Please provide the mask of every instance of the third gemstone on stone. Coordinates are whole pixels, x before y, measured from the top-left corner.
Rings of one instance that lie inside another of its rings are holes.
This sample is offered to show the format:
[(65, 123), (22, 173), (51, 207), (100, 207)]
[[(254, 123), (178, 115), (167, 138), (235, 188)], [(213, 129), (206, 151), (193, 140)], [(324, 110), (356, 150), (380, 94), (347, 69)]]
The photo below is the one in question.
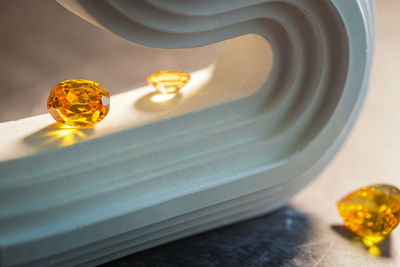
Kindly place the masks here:
[(364, 244), (369, 247), (373, 246), (381, 241), (399, 224), (400, 218), (400, 190), (392, 185), (380, 184), (368, 186), (359, 189), (351, 193), (342, 199), (337, 204), (338, 210), (345, 223), (346, 227), (362, 238)]

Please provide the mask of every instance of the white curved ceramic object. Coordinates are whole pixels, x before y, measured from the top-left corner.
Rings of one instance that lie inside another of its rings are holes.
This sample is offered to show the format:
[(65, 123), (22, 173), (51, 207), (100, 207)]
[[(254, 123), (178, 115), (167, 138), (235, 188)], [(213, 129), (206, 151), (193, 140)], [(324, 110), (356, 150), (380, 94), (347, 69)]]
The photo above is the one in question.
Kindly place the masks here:
[[(90, 0), (58, 0), (61, 4), (92, 23), (139, 44), (163, 48), (196, 47), (242, 36), (230, 41), (228, 55), (217, 62), (218, 74), (207, 74), (216, 93), (182, 109), (179, 113), (167, 112), (157, 119), (146, 115), (126, 116), (134, 93), (130, 92), (114, 97), (111, 104), (118, 107), (108, 122), (104, 121), (85, 141), (61, 148), (45, 147), (40, 152), (22, 144), (19, 139), (52, 122), (48, 115), (0, 124), (1, 151), (0, 156), (0, 261), (1, 266), (99, 263), (185, 236), (264, 213), (283, 205), (295, 193), (313, 179), (338, 150), (351, 128), (361, 107), (367, 89), (373, 48), (373, 0), (284, 0), (218, 1), (150, 0), (146, 1)], [(255, 91), (246, 97), (221, 103), (222, 95), (228, 94), (230, 89)], [(269, 46), (252, 35), (256, 34), (268, 40), (273, 52), (273, 70), (265, 52)], [(202, 106), (212, 101), (217, 105)]]

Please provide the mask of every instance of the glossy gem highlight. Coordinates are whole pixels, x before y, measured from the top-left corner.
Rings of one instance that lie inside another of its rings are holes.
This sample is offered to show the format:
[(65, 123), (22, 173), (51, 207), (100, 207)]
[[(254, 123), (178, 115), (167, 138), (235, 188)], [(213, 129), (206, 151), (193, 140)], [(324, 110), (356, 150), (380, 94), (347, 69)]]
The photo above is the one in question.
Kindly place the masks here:
[(110, 95), (106, 89), (96, 82), (82, 79), (71, 79), (59, 83), (53, 88), (49, 95), (47, 105), (49, 112), (56, 121), (65, 125), (76, 127), (89, 127), (101, 122), (109, 111), (110, 101)]
[(147, 82), (152, 85), (157, 89), (158, 93), (165, 94), (174, 94), (178, 93), (181, 88), (186, 85), (186, 84), (190, 79), (190, 74), (181, 71), (171, 70), (165, 70), (149, 75), (147, 78)]
[(383, 184), (375, 184), (377, 185), (366, 186), (355, 191), (346, 196), (337, 203), (338, 210), (345, 223), (346, 227), (356, 234), (361, 237), (364, 244), (369, 247), (373, 246), (381, 241), (399, 224), (400, 218), (400, 190), (394, 186)]

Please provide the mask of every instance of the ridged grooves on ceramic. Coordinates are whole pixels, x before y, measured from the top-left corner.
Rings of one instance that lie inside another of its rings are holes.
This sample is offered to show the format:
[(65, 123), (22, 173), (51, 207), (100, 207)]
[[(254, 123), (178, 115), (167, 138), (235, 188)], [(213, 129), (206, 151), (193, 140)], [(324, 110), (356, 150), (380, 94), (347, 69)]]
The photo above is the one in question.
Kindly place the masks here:
[[(0, 181), (0, 263), (4, 265), (31, 264), (102, 262), (117, 256), (106, 256), (119, 251), (119, 256), (183, 236), (266, 212), (280, 205), (314, 177), (340, 146), (351, 127), (360, 108), (367, 86), (372, 50), (373, 30), (372, 1), (349, 1), (343, 0), (321, 1), (209, 1), (199, 6), (197, 1), (181, 1), (177, 0), (121, 1), (77, 0), (92, 16), (91, 20), (129, 40), (149, 46), (169, 48), (194, 47), (220, 41), (249, 33), (256, 33), (268, 39), (274, 52), (274, 68), (266, 84), (253, 96), (141, 127), (128, 130), (42, 154), (0, 163), (0, 173), (8, 173)], [(218, 216), (212, 213), (219, 208)], [(79, 161), (70, 160), (79, 157)]]

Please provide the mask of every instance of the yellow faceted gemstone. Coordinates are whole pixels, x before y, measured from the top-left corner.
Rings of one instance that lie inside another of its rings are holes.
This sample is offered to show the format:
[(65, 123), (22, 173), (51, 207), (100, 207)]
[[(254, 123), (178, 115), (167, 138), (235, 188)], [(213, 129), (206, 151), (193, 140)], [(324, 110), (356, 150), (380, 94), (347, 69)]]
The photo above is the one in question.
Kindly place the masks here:
[(376, 185), (367, 186), (351, 193), (339, 201), (337, 204), (338, 211), (345, 222), (345, 226), (362, 238), (364, 244), (369, 247), (381, 242), (398, 224), (400, 220), (400, 190), (394, 186), (382, 184), (378, 184)]
[(106, 89), (96, 82), (80, 79), (74, 79), (70, 80), (67, 80), (56, 85), (49, 94), (47, 105), (49, 112), (56, 121), (69, 126), (78, 127), (89, 127), (101, 121), (107, 114), (109, 110), (110, 96)]
[(190, 74), (181, 71), (169, 70), (165, 70), (149, 75), (147, 78), (147, 82), (155, 87), (159, 93), (166, 94), (174, 94), (178, 92), (190, 79)]

